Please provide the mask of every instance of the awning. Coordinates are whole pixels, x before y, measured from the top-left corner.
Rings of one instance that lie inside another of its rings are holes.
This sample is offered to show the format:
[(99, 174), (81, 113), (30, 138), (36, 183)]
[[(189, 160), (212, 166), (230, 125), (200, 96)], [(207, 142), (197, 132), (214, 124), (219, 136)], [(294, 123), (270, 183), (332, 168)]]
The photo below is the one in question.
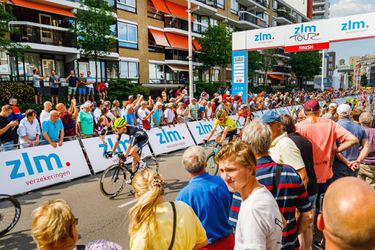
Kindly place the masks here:
[(40, 11), (52, 13), (66, 16), (70, 17), (74, 17), (74, 14), (71, 12), (67, 10), (62, 9), (55, 7), (42, 4), (34, 2), (27, 1), (23, 0), (10, 0), (13, 4), (19, 6), (31, 9), (35, 9)]
[(272, 74), (268, 74), (268, 76), (274, 79), (280, 80), (284, 80), (284, 77), (282, 75)]
[(166, 32), (165, 34), (167, 38), (170, 45), (170, 47), (178, 49), (188, 50), (188, 37)]
[(167, 65), (172, 71), (187, 72), (189, 71), (189, 67), (188, 66), (180, 65)]
[(197, 39), (194, 39), (193, 42), (193, 44), (195, 48), (195, 50), (201, 50), (202, 48)]
[(168, 14), (171, 14), (163, 0), (151, 0), (156, 10), (159, 10), (157, 11), (161, 12)]
[[(176, 17), (181, 19), (188, 20), (188, 15), (187, 8), (181, 5), (179, 5), (175, 3), (165, 0), (165, 3), (171, 14)], [(194, 22), (194, 18), (192, 16), (192, 22)]]
[(158, 30), (150, 29), (149, 27), (149, 30), (153, 37), (157, 45), (168, 47), (170, 47), (170, 46), (165, 36), (164, 32)]

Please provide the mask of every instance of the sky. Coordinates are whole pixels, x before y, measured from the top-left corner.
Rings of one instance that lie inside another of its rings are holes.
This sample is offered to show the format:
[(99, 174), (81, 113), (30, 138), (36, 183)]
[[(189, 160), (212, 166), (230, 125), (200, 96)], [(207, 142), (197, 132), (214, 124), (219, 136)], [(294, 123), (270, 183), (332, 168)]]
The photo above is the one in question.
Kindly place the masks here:
[[(337, 64), (339, 59), (345, 59), (345, 62), (348, 63), (349, 57), (352, 56), (360, 56), (368, 54), (375, 54), (375, 38), (362, 40), (332, 43), (330, 47), (330, 51), (336, 51), (336, 56)], [(359, 14), (366, 13), (375, 12), (375, 0), (330, 0), (330, 18), (346, 16)]]

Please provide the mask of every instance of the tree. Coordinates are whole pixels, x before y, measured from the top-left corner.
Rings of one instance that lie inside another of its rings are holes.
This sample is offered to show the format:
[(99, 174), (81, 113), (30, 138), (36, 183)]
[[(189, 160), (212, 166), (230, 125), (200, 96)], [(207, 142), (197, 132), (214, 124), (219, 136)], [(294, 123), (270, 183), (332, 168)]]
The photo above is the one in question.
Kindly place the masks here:
[(12, 12), (8, 9), (5, 3), (0, 3), (0, 51), (5, 51), (9, 53), (10, 55), (17, 56), (22, 55), (25, 49), (29, 48), (29, 46), (25, 46), (18, 43), (12, 41), (10, 38), (11, 33), (14, 33), (15, 31), (10, 29), (9, 26), (9, 22), (15, 20), (13, 16), (12, 17)]
[(77, 10), (74, 27), (71, 30), (77, 34), (77, 47), (82, 50), (82, 53), (95, 59), (96, 82), (98, 79), (98, 72), (97, 67), (98, 57), (107, 54), (116, 47), (116, 40), (110, 26), (116, 23), (115, 11), (109, 6), (107, 0), (83, 0), (81, 3), (81, 8)]
[(276, 62), (275, 56), (276, 50), (274, 49), (266, 49), (268, 50), (263, 50), (261, 54), (261, 68), (264, 72), (264, 85), (267, 85), (267, 79), (268, 79), (267, 75), (269, 70), (272, 69)]
[(256, 51), (252, 51), (248, 52), (248, 78), (250, 79), (249, 84), (250, 86), (254, 86), (256, 71), (261, 69), (261, 56), (260, 52)]
[(201, 45), (202, 49), (200, 55), (199, 53), (198, 58), (203, 64), (205, 69), (209, 69), (209, 80), (211, 83), (211, 71), (214, 66), (226, 67), (231, 61), (232, 46), (231, 37), (231, 32), (227, 28), (225, 24), (220, 24), (213, 26), (209, 26), (207, 30), (203, 32), (202, 37), (198, 40)]
[(360, 82), (361, 86), (367, 86), (368, 85), (368, 81), (367, 76), (366, 74), (362, 74), (361, 77), (361, 78)]
[(321, 56), (318, 51), (310, 51), (308, 52), (303, 52), (295, 53), (291, 54), (291, 58), (289, 62), (294, 73), (296, 75), (299, 87), (302, 87), (304, 81), (312, 78), (316, 75), (320, 74), (321, 72), (321, 60), (322, 60)]

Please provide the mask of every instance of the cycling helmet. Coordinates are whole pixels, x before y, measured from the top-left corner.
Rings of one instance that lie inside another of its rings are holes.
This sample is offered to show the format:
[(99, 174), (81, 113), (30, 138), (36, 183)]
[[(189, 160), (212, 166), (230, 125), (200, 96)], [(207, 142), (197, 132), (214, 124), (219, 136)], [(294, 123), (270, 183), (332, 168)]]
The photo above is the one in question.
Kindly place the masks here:
[(117, 118), (114, 122), (113, 127), (117, 129), (120, 128), (124, 127), (126, 124), (126, 120), (125, 122), (124, 118)]
[(226, 111), (222, 109), (220, 110), (216, 113), (216, 118), (219, 119), (225, 118), (227, 115)]

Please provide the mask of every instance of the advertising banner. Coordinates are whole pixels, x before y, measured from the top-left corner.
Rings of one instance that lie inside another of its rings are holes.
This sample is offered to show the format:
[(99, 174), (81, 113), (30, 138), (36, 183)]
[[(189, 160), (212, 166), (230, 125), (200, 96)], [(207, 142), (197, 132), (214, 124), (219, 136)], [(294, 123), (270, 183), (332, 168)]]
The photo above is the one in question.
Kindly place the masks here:
[[(248, 51), (245, 50), (241, 51), (234, 51), (232, 54), (232, 94), (233, 96), (239, 94), (245, 96), (247, 96), (248, 91), (247, 80), (247, 52)], [(244, 98), (243, 102), (247, 103), (247, 98)]]
[[(103, 156), (105, 151), (111, 151), (114, 145), (117, 140), (117, 135), (113, 134), (105, 137), (106, 145), (101, 141), (99, 137), (83, 139), (82, 142), (87, 154), (88, 158), (95, 173), (97, 173), (104, 170), (115, 162), (118, 156), (113, 156), (113, 158), (107, 159)], [(117, 150), (117, 152), (121, 152), (125, 153), (127, 146), (129, 142), (129, 136), (124, 134), (123, 134), (119, 143)], [(147, 145), (143, 148), (141, 158), (151, 155), (150, 147)], [(126, 163), (132, 163), (132, 158), (130, 155), (127, 159)]]
[[(279, 26), (281, 27), (274, 27), (263, 29), (248, 30), (246, 36), (243, 34), (237, 39), (242, 39), (247, 41), (246, 48), (243, 49), (251, 50), (255, 50), (268, 49), (280, 47), (284, 47), (284, 43), (285, 43), (284, 39), (285, 33), (286, 31), (284, 26)], [(236, 31), (235, 33), (232, 34), (236, 34)]]
[(78, 141), (64, 142), (62, 147), (53, 148), (52, 146), (46, 145), (5, 152), (0, 152), (0, 193), (11, 195), (19, 194), (40, 188), (67, 181), (90, 174), (89, 168), (86, 161), (80, 145)]
[(186, 125), (184, 124), (179, 124), (171, 127), (153, 128), (147, 132), (149, 138), (149, 142), (152, 149), (155, 155), (158, 155), (186, 148), (190, 146), (195, 145), (194, 141)]
[[(202, 144), (204, 139), (206, 139), (212, 130), (214, 126), (214, 121), (207, 121), (201, 120), (203, 121), (188, 122), (187, 125), (195, 142), (198, 144)], [(220, 132), (222, 130), (220, 126), (219, 127), (218, 125), (217, 130), (213, 137), (209, 140), (215, 140), (216, 137)]]

